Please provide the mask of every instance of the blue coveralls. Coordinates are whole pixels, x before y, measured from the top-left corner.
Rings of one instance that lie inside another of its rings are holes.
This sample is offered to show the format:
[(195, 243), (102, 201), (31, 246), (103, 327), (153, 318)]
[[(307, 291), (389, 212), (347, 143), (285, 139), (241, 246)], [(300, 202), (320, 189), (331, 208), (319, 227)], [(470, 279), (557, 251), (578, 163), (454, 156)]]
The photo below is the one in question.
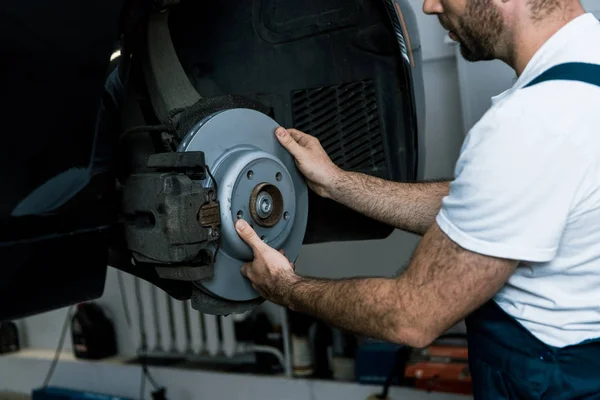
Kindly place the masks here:
[[(469, 351), (469, 365), (473, 380), (474, 399), (523, 399), (600, 399), (600, 332), (598, 339), (586, 341), (580, 344), (559, 348), (546, 345), (534, 336), (521, 324), (502, 310), (492, 299), (466, 319)], [(522, 89), (550, 80), (568, 80), (588, 83), (600, 87), (600, 65), (577, 63), (567, 63), (549, 69)], [(597, 303), (600, 309), (600, 289)]]

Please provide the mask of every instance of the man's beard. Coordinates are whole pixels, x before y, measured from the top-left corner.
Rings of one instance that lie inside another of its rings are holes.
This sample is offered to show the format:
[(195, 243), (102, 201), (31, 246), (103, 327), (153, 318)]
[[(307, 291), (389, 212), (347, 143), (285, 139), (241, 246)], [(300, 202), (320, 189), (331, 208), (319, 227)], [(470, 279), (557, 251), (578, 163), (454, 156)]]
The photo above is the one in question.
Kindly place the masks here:
[(502, 17), (497, 7), (493, 4), (493, 0), (468, 0), (464, 15), (459, 18), (457, 30), (454, 32), (459, 39), (461, 54), (469, 62), (494, 60), (498, 57), (497, 53), (498, 47), (502, 40), (504, 31), (504, 26)]

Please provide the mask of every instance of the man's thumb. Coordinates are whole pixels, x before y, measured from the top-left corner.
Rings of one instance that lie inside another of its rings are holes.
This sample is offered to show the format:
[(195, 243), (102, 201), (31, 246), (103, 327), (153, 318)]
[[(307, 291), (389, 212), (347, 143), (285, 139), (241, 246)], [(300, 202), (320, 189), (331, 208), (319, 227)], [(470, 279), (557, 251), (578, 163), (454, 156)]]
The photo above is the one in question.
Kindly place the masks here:
[(304, 150), (289, 133), (287, 130), (280, 126), (275, 132), (277, 138), (283, 147), (287, 149), (297, 160), (301, 155)]
[(236, 230), (241, 238), (254, 250), (259, 250), (265, 243), (260, 239), (256, 233), (245, 220), (239, 219), (235, 225)]

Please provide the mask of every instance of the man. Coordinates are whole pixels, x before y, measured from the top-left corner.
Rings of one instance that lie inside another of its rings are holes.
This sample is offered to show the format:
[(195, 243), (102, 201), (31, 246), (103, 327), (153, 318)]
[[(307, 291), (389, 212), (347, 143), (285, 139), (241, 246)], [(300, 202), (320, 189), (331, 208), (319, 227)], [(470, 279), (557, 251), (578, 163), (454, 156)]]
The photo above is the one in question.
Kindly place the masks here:
[(493, 106), (466, 137), (452, 182), (422, 183), (396, 183), (342, 170), (335, 166), (315, 138), (296, 130), (279, 128), (276, 133), (282, 145), (290, 151), (314, 192), (342, 203), (369, 216), (402, 229), (424, 235), (405, 272), (395, 279), (363, 279), (325, 280), (298, 276), (285, 256), (263, 243), (243, 220), (237, 223), (238, 234), (254, 249), (255, 260), (241, 269), (265, 298), (295, 310), (311, 314), (331, 324), (366, 336), (423, 348), (460, 320), (466, 317), (469, 339), (469, 354), (476, 398), (494, 399), (507, 398), (600, 398), (600, 281), (600, 86), (600, 32), (600, 23), (575, 0), (425, 0), (424, 12), (437, 15), (454, 40), (459, 42), (463, 56), (470, 61), (501, 59), (514, 69), (519, 78), (512, 88), (493, 99)]

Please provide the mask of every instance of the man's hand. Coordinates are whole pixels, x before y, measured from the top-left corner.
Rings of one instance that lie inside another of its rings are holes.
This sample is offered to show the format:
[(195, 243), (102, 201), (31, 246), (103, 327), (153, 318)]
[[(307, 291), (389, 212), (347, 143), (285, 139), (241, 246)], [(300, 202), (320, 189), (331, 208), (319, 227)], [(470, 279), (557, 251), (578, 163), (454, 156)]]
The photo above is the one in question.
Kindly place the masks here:
[(245, 220), (238, 220), (235, 226), (240, 237), (252, 248), (254, 255), (254, 259), (252, 263), (243, 264), (241, 271), (243, 275), (247, 277), (251, 281), (253, 286), (264, 298), (273, 302), (287, 307), (290, 301), (290, 297), (293, 285), (301, 279), (295, 273), (293, 264), (287, 259), (283, 253), (275, 250), (262, 241)]
[(331, 199), (371, 218), (407, 231), (423, 235), (433, 223), (442, 203), (442, 199), (449, 193), (449, 182), (406, 183), (389, 181), (361, 173), (344, 171), (334, 164), (316, 138), (294, 129), (285, 129), (280, 127), (276, 131), (276, 135), (282, 146), (288, 150), (296, 160), (296, 164), (307, 179), (309, 187), (320, 196)]
[(319, 195), (327, 198), (331, 198), (331, 191), (339, 178), (344, 171), (335, 165), (322, 147), (317, 138), (294, 129), (285, 129), (281, 127), (276, 130), (276, 135), (279, 141), (293, 156), (299, 169), (307, 179), (309, 187)]

